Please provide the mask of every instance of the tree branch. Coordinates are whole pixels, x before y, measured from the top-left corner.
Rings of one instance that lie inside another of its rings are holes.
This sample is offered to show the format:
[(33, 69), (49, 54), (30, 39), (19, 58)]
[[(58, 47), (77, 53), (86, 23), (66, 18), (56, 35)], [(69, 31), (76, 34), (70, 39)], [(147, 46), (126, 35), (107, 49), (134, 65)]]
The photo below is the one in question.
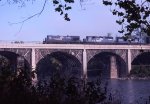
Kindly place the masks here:
[(14, 23), (10, 23), (10, 25), (17, 24), (22, 24), (30, 19), (31, 19), (36, 16), (40, 16), (44, 10), (45, 8), (45, 6), (47, 2), (47, 0), (45, 0), (43, 5), (41, 11), (35, 14), (30, 16), (23, 20), (19, 22)]
[(141, 7), (148, 1), (145, 0), (143, 1), (141, 1)]

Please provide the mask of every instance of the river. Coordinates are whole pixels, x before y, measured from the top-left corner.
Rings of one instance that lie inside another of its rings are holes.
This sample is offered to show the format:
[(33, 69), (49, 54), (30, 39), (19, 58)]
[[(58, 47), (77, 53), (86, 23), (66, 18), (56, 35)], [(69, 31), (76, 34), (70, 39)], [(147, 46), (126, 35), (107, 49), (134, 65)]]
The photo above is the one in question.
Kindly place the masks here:
[(121, 104), (146, 104), (146, 100), (147, 102), (147, 104), (150, 104), (149, 98), (150, 94), (150, 80), (124, 80), (112, 79), (107, 81), (108, 83), (108, 92), (111, 92), (112, 97), (114, 97), (114, 99), (118, 99), (121, 100)]

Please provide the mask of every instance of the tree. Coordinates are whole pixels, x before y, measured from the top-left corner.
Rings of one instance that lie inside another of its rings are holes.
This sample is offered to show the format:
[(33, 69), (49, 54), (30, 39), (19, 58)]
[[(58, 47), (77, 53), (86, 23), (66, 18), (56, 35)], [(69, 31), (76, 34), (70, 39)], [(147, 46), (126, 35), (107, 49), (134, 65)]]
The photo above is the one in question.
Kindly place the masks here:
[(119, 17), (119, 19), (115, 22), (122, 26), (121, 30), (118, 31), (118, 32), (123, 34), (124, 35), (126, 40), (129, 39), (134, 32), (135, 31), (137, 31), (137, 28), (142, 34), (144, 33), (148, 35), (150, 35), (150, 23), (149, 21), (150, 17), (149, 19), (150, 11), (150, 0), (114, 0), (116, 1), (108, 0), (103, 0), (103, 4), (107, 6), (109, 6), (114, 9), (111, 9), (112, 14)]
[(75, 77), (66, 78), (65, 76), (62, 76), (63, 72), (60, 72), (60, 70), (55, 71), (53, 75), (52, 74), (49, 80), (50, 81), (39, 81), (36, 86), (32, 84), (32, 81), (30, 77), (33, 77), (27, 74), (30, 74), (26, 72), (25, 69), (20, 70), (18, 74), (16, 74), (12, 73), (10, 69), (7, 67), (5, 67), (5, 70), (0, 70), (0, 103), (3, 104), (95, 104), (101, 102), (107, 101), (106, 96), (106, 91), (104, 90), (100, 81), (84, 83), (86, 81), (77, 78)]

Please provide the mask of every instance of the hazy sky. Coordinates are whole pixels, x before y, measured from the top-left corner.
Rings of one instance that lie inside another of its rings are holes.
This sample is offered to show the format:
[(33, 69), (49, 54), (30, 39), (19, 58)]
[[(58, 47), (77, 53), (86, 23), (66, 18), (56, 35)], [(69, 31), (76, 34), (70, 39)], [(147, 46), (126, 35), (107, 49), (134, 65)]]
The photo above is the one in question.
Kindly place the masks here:
[[(25, 7), (21, 8), (16, 5), (9, 5), (1, 2), (0, 5), (1, 14), (0, 19), (0, 40), (14, 40), (35, 41), (42, 41), (46, 36), (47, 35), (78, 35), (82, 37), (89, 36), (107, 35), (107, 33), (111, 33), (115, 36), (119, 34), (118, 32), (117, 32), (120, 27), (115, 22), (115, 21), (117, 17), (113, 16), (109, 10), (109, 7), (105, 7), (102, 3), (102, 0), (90, 0), (82, 5), (82, 8), (79, 3), (80, 2), (77, 2), (71, 6), (73, 6), (73, 8), (69, 13), (71, 20), (70, 22), (65, 21), (62, 16), (58, 15), (60, 14), (56, 12), (55, 13), (53, 5), (50, 3), (47, 4), (43, 13), (39, 17), (37, 16), (25, 22), (23, 26), (20, 24), (10, 25), (10, 23), (18, 22), (23, 20), (32, 15), (40, 11), (43, 5), (43, 4), (42, 0), (37, 0), (32, 5), (30, 1)], [(22, 27), (21, 31), (20, 32), (21, 25)]]

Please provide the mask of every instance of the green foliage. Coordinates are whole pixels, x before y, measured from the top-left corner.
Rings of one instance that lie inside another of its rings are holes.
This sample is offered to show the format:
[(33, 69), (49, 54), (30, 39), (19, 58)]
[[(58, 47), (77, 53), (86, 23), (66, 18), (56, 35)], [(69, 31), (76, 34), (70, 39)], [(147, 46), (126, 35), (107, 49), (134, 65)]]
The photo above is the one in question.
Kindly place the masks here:
[(131, 69), (130, 76), (139, 77), (150, 77), (150, 67), (148, 66), (142, 66), (138, 65), (140, 66), (135, 66), (132, 70)]
[(118, 16), (119, 18), (119, 20), (115, 21), (122, 27), (120, 31), (117, 32), (124, 34), (124, 36), (128, 37), (129, 38), (132, 33), (136, 30), (139, 29), (141, 33), (147, 33), (145, 34), (150, 35), (149, 33), (150, 31), (150, 25), (149, 21), (150, 7), (149, 8), (150, 1), (148, 0), (139, 0), (141, 1), (135, 0), (119, 0), (112, 2), (114, 1), (107, 0), (103, 0), (103, 4), (107, 6), (112, 6), (113, 9), (111, 10), (112, 14)]
[[(57, 72), (51, 76), (49, 81), (47, 82), (42, 82), (38, 83), (38, 85), (37, 92), (41, 92), (45, 94), (43, 95), (49, 96), (46, 99), (52, 104), (95, 104), (104, 101), (106, 98), (106, 94), (101, 86), (101, 84), (100, 83), (90, 82), (85, 83), (85, 81), (74, 77), (67, 78), (59, 74), (62, 74)], [(45, 92), (46, 89), (46, 94)], [(39, 87), (40, 85), (40, 89)]]
[(107, 5), (105, 6), (112, 5), (112, 2), (111, 1), (103, 0), (103, 4)]
[[(98, 104), (96, 103), (103, 104), (114, 104), (114, 101), (115, 101), (115, 104), (120, 104), (120, 101), (117, 101), (107, 98), (107, 84), (102, 86), (101, 80), (90, 81), (83, 79), (75, 77), (76, 76), (66, 77), (65, 75), (62, 71), (58, 70), (54, 71), (49, 78), (50, 79), (44, 80), (40, 80), (36, 83), (33, 83), (31, 79), (32, 79), (33, 74), (35, 74), (35, 72), (30, 72), (24, 69), (18, 68), (20, 69), (15, 69), (18, 71), (16, 72), (11, 70), (11, 68), (8, 63), (6, 66), (8, 67), (3, 67), (0, 71), (0, 104)], [(56, 64), (54, 65), (59, 65), (59, 64), (58, 60), (52, 59), (51, 62)], [(2, 63), (6, 62), (4, 60), (0, 62)], [(56, 70), (58, 68), (52, 67)]]
[(0, 72), (0, 103), (3, 104), (95, 104), (104, 101), (106, 98), (106, 93), (101, 86), (101, 85), (100, 81), (94, 82), (85, 82), (85, 80), (82, 80), (75, 77), (66, 77), (58, 70), (55, 71), (48, 80), (40, 81), (35, 85), (32, 84), (31, 75), (32, 74), (23, 69), (18, 69), (17, 72), (12, 72), (10, 67), (4, 67)]
[(63, 3), (58, 0), (53, 0), (53, 3), (56, 8), (55, 7), (55, 11), (60, 13), (60, 15), (64, 15), (64, 19), (67, 21), (70, 21), (70, 19), (67, 12), (65, 12), (69, 10), (72, 9), (72, 7), (68, 5), (71, 3), (74, 3), (74, 0), (64, 0), (64, 3)]

